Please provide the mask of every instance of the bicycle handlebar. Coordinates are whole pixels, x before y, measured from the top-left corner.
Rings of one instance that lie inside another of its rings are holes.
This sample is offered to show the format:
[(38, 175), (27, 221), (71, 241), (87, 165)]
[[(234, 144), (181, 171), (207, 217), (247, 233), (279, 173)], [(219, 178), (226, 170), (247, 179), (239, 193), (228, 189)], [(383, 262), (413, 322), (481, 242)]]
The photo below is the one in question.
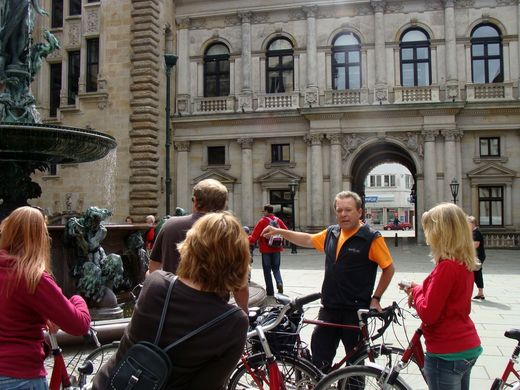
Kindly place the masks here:
[(377, 318), (383, 321), (382, 327), (377, 330), (375, 335), (370, 337), (372, 341), (382, 336), (383, 334), (393, 321), (398, 324), (397, 317), (401, 315), (401, 310), (398, 304), (394, 301), (391, 305), (385, 308), (380, 312), (375, 309), (368, 309), (370, 310), (362, 309), (358, 310), (358, 316), (361, 321), (366, 322), (370, 318)]
[(264, 332), (269, 331), (273, 329), (281, 323), (286, 313), (291, 310), (298, 311), (302, 310), (302, 306), (318, 299), (321, 298), (321, 293), (315, 293), (300, 297), (292, 298), (289, 303), (283, 306), (277, 316), (273, 321), (266, 325), (257, 325), (254, 330), (247, 333), (247, 338), (253, 337), (258, 334), (256, 328), (261, 327)]

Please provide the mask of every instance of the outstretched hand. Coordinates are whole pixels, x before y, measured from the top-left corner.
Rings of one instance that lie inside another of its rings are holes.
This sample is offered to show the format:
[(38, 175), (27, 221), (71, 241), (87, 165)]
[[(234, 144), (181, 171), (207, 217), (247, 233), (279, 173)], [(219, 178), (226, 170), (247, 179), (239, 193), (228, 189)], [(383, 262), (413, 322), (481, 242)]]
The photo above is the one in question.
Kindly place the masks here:
[(269, 225), (265, 227), (261, 233), (261, 236), (266, 238), (270, 238), (272, 235), (276, 234), (276, 230), (278, 230), (278, 229), (270, 225)]

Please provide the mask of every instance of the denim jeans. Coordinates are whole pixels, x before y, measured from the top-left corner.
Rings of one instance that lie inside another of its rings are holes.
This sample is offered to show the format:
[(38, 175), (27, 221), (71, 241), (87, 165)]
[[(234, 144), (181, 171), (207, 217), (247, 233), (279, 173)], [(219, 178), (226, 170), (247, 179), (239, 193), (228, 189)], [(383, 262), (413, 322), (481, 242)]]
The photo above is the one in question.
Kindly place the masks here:
[(280, 264), (281, 252), (276, 252), (274, 253), (262, 253), (262, 264), (264, 276), (266, 287), (266, 294), (271, 296), (274, 295), (274, 289), (272, 281), (271, 271), (273, 275), (277, 284), (283, 284), (281, 275), (280, 270)]
[(46, 378), (42, 377), (43, 378), (27, 379), (22, 379), (0, 376), (0, 390), (48, 390)]
[(470, 386), (470, 378), (471, 370), (477, 359), (450, 361), (426, 355), (424, 369), (427, 380), (429, 390), (469, 390)]

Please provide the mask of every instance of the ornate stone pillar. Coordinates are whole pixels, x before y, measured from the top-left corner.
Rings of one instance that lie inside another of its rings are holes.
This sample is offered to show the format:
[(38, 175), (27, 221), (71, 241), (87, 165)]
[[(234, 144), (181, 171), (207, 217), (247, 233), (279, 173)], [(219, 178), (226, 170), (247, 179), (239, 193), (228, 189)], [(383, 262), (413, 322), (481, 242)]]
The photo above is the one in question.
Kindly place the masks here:
[(242, 195), (241, 204), (241, 213), (240, 217), (243, 225), (250, 226), (254, 226), (253, 215), (253, 171), (252, 152), (253, 138), (239, 138), (237, 141), (240, 146), (241, 144), (242, 152), (241, 179), (241, 191)]
[(190, 141), (181, 141), (173, 143), (176, 151), (177, 151), (177, 165), (176, 196), (177, 202), (176, 207), (181, 207), (189, 212), (192, 210), (191, 199), (191, 186), (188, 175), (189, 175), (189, 161)]
[(252, 70), (251, 37), (251, 24), (252, 12), (248, 11), (242, 11), (237, 14), (241, 20), (241, 36), (242, 50), (241, 55), (242, 85), (241, 94), (239, 97), (239, 109), (246, 111), (252, 111)]
[(375, 97), (374, 103), (381, 103), (387, 100), (386, 66), (385, 40), (384, 29), (384, 14), (385, 0), (371, 0), (371, 5), (374, 11), (375, 48), (375, 64), (376, 72)]
[(177, 37), (178, 59), (176, 69), (177, 78), (176, 82), (177, 94), (176, 98), (177, 102), (177, 111), (179, 112), (188, 114), (190, 111), (190, 72), (189, 49), (189, 27), (191, 26), (191, 22), (190, 18), (177, 18), (176, 21), (178, 29), (177, 32)]
[(322, 228), (323, 226), (323, 200), (324, 196), (323, 189), (323, 171), (322, 148), (322, 141), (324, 137), (323, 134), (310, 134), (311, 150), (311, 175), (310, 179), (311, 183), (311, 227)]
[(459, 177), (457, 169), (457, 156), (458, 152), (456, 146), (456, 138), (459, 132), (455, 129), (448, 129), (446, 130), (442, 130), (441, 132), (444, 137), (444, 182), (443, 201), (448, 201), (452, 200), (451, 190), (449, 185), (452, 179)]
[(437, 203), (436, 188), (436, 147), (435, 143), (438, 132), (437, 130), (427, 130), (422, 132), (424, 140), (424, 186), (423, 190), (424, 198), (424, 209), (428, 210)]
[[(343, 186), (342, 181), (342, 154), (341, 145), (343, 136), (339, 133), (334, 134), (328, 134), (327, 137), (330, 142), (330, 195), (327, 199), (333, 199), (335, 195), (341, 191)], [(334, 211), (330, 208), (330, 220), (334, 222), (335, 215)]]
[(317, 70), (316, 66), (317, 62), (316, 28), (316, 15), (318, 7), (314, 5), (302, 7), (307, 17), (307, 51), (306, 56), (307, 60), (306, 73), (306, 85), (305, 100), (306, 104), (311, 105), (317, 104)]
[(442, 0), (444, 4), (444, 22), (445, 44), (445, 54), (446, 76), (446, 80), (447, 98), (453, 100), (457, 99), (458, 95), (457, 59), (456, 46), (455, 17), (455, 9), (454, 11), (455, 0)]

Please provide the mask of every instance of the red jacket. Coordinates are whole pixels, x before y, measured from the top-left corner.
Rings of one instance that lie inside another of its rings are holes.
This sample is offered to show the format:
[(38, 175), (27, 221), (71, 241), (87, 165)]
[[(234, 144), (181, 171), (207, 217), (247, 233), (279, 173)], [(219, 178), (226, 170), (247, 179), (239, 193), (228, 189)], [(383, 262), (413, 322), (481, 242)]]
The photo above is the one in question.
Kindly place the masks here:
[(473, 322), (470, 317), (471, 307), (471, 297), (473, 290), (474, 274), (459, 262), (451, 260), (441, 260), (427, 277), (422, 284), (411, 289), (417, 312), (422, 321), (422, 326), (427, 351), (431, 353), (443, 354), (460, 352), (480, 346), (480, 340)]
[(5, 251), (0, 249), (0, 376), (7, 376), (17, 378), (30, 379), (47, 376), (44, 366), (44, 351), (43, 346), (44, 334), (43, 329), (48, 318), (66, 332), (75, 335), (87, 334), (91, 319), (86, 303), (79, 295), (72, 296), (70, 300), (65, 297), (50, 275), (44, 272), (34, 294), (29, 294), (24, 280), (6, 296), (6, 290), (2, 287), (6, 287), (11, 276), (9, 271), (12, 260)]
[(284, 251), (282, 246), (277, 248), (268, 246), (268, 240), (264, 237), (260, 236), (265, 227), (269, 225), (270, 220), (276, 219), (280, 228), (287, 230), (287, 227), (281, 219), (271, 214), (271, 215), (263, 217), (258, 221), (252, 233), (249, 237), (250, 244), (254, 244), (259, 240), (259, 251), (262, 253), (272, 253)]

